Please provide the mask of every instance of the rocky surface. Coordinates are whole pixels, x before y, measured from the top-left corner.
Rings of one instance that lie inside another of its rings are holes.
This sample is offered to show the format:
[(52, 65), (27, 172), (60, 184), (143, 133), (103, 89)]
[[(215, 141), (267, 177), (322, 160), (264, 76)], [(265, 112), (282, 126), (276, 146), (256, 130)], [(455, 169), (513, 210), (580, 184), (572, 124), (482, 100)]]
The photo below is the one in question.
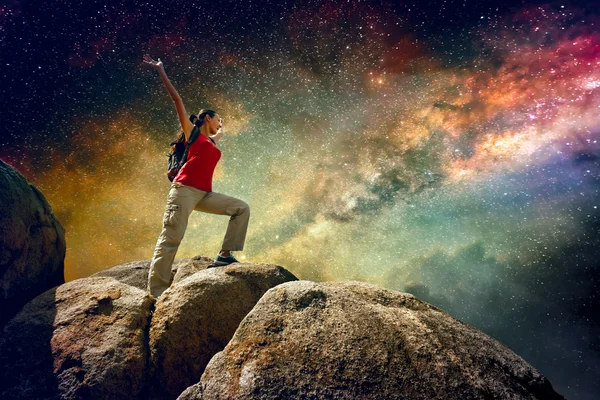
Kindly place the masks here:
[[(173, 284), (159, 297), (152, 320), (150, 332), (150, 348), (153, 386), (151, 392), (155, 398), (175, 398), (185, 389), (199, 380), (206, 365), (214, 354), (222, 350), (232, 337), (240, 322), (259, 300), (266, 291), (282, 283), (298, 279), (285, 269), (276, 265), (252, 263), (237, 263), (230, 266), (206, 269), (212, 260), (196, 259), (197, 263), (189, 263), (179, 268)], [(206, 268), (195, 273), (194, 268)]]
[(146, 398), (148, 346), (148, 327), (152, 300), (145, 292), (107, 277), (78, 279), (47, 291), (30, 302), (5, 326), (3, 337), (0, 341), (0, 399), (137, 399)]
[(50, 206), (42, 193), (25, 179), (16, 169), (0, 160), (0, 232), (0, 310), (0, 327), (5, 325), (8, 320), (18, 312), (24, 304), (41, 293), (64, 282), (64, 260), (66, 248), (64, 229), (54, 215)]
[[(149, 268), (151, 263), (151, 259), (138, 261), (121, 264), (96, 273), (89, 277), (111, 277), (121, 282), (135, 287), (144, 290), (147, 288)], [(171, 277), (171, 283), (174, 279), (180, 266), (189, 266), (185, 269), (194, 268), (187, 265), (197, 265), (196, 272), (203, 269), (195, 259), (175, 259), (172, 266)]]
[[(147, 288), (149, 268), (151, 263), (151, 259), (147, 260), (137, 261), (121, 264), (96, 273), (90, 277), (111, 277), (121, 282), (143, 290)], [(205, 256), (196, 256), (192, 258), (178, 258), (174, 260), (171, 272), (171, 284), (180, 281), (193, 274), (204, 269), (216, 267), (213, 259)]]
[(268, 291), (244, 319), (226, 348), (211, 359), (199, 383), (188, 388), (181, 394), (180, 399), (378, 399), (564, 399), (552, 389), (549, 382), (521, 358), (504, 345), (437, 308), (419, 300), (411, 294), (396, 292), (357, 282), (319, 283), (298, 281), (282, 284)]
[(249, 263), (213, 268), (212, 258), (199, 256), (191, 259), (178, 259), (174, 264), (172, 286), (156, 301), (146, 293), (147, 274), (150, 261), (141, 261), (119, 265), (91, 276), (64, 284), (45, 292), (31, 301), (5, 326), (0, 343), (0, 399), (40, 398), (51, 399), (174, 399), (188, 386), (198, 381), (205, 366), (213, 355), (224, 348), (240, 322), (267, 290), (279, 284), (297, 279), (284, 268), (272, 264)]
[[(118, 265), (102, 271), (97, 272), (90, 276), (90, 278), (101, 277), (110, 277), (120, 282), (137, 288), (142, 290), (146, 290), (148, 279), (149, 268), (151, 260), (145, 260), (141, 261), (136, 261)], [(175, 274), (173, 270), (172, 275)], [(174, 269), (176, 270), (175, 264)]]
[(196, 256), (190, 259), (183, 259), (178, 266), (177, 270), (174, 274), (173, 283), (177, 283), (198, 272), (205, 269), (219, 267), (214, 264), (214, 258), (210, 258), (205, 256)]

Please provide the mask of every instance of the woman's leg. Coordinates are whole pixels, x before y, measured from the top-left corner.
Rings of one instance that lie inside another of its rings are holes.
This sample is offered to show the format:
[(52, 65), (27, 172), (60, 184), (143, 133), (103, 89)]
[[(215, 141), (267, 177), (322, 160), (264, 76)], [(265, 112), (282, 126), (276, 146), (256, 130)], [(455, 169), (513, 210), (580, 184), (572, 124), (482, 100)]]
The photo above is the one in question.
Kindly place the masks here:
[(179, 246), (184, 236), (188, 221), (190, 215), (196, 205), (206, 194), (206, 192), (180, 185), (174, 183), (171, 187), (167, 201), (166, 210), (163, 219), (163, 227), (155, 248), (148, 276), (148, 290), (153, 296), (158, 297), (169, 287), (171, 278), (171, 267)]
[(250, 209), (247, 203), (239, 199), (216, 192), (209, 192), (201, 201), (197, 203), (195, 210), (215, 214), (231, 216), (221, 249), (232, 251), (239, 251), (243, 250), (250, 216)]

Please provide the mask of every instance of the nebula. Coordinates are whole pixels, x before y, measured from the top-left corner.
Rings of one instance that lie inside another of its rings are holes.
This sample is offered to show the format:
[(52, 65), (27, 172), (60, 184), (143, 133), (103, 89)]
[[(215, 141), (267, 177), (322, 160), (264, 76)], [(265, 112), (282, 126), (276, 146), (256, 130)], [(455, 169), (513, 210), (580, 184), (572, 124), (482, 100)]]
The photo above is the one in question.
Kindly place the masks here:
[[(215, 172), (213, 190), (243, 199), (250, 205), (252, 214), (244, 252), (235, 253), (238, 260), (282, 265), (301, 278), (319, 281), (357, 279), (412, 293), (506, 343), (548, 377), (558, 391), (568, 397), (590, 399), (600, 390), (594, 378), (600, 373), (598, 303), (600, 139), (600, 55), (599, 12), (592, 4), (493, 4), (443, 2), (427, 5), (375, 1), (287, 0), (267, 7), (250, 2), (140, 2), (77, 6), (10, 2), (0, 10), (2, 49), (7, 71), (3, 79), (1, 158), (18, 169), (45, 194), (67, 234), (66, 280), (73, 280), (125, 262), (151, 258), (160, 229), (170, 183), (166, 178), (167, 150), (180, 129), (175, 108), (156, 72), (141, 63), (144, 53), (162, 60), (190, 115), (205, 107), (217, 110), (224, 119), (225, 138), (218, 144), (223, 154)], [(177, 257), (217, 255), (227, 224), (227, 217), (193, 212)]]

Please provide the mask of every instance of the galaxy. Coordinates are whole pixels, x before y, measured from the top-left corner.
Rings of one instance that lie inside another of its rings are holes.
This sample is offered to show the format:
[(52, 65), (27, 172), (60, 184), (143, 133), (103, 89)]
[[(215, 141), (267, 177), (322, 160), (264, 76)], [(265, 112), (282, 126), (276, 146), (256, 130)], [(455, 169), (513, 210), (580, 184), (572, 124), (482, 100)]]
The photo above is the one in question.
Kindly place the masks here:
[[(161, 60), (191, 115), (204, 107), (217, 110), (224, 120), (224, 138), (218, 143), (223, 155), (214, 173), (213, 190), (247, 201), (252, 213), (244, 251), (234, 254), (241, 261), (281, 264), (302, 280), (359, 280), (416, 295), (507, 345), (549, 379), (556, 391), (571, 399), (597, 399), (600, 392), (600, 142), (600, 10), (596, 2), (477, 2), (473, 0), (414, 2), (339, 0), (229, 1), (9, 1), (0, 6), (1, 120), (0, 158), (16, 168), (44, 193), (66, 232), (65, 278), (68, 282), (123, 263), (151, 258), (160, 229), (170, 183), (166, 177), (167, 153), (180, 128), (175, 108), (156, 71), (143, 64), (144, 53)], [(216, 256), (227, 225), (227, 217), (193, 212), (177, 257)]]

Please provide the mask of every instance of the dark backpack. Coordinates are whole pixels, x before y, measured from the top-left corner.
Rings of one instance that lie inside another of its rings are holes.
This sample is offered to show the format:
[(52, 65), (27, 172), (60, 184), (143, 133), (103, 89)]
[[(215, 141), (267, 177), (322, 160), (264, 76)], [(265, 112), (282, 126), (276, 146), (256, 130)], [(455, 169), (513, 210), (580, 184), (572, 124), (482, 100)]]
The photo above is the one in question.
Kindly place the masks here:
[(187, 160), (187, 156), (188, 152), (190, 146), (199, 135), (200, 131), (199, 127), (195, 124), (190, 136), (190, 138), (186, 146), (183, 141), (175, 142), (170, 143), (173, 147), (172, 152), (168, 156), (168, 170), (167, 175), (169, 180), (172, 182), (179, 172)]

